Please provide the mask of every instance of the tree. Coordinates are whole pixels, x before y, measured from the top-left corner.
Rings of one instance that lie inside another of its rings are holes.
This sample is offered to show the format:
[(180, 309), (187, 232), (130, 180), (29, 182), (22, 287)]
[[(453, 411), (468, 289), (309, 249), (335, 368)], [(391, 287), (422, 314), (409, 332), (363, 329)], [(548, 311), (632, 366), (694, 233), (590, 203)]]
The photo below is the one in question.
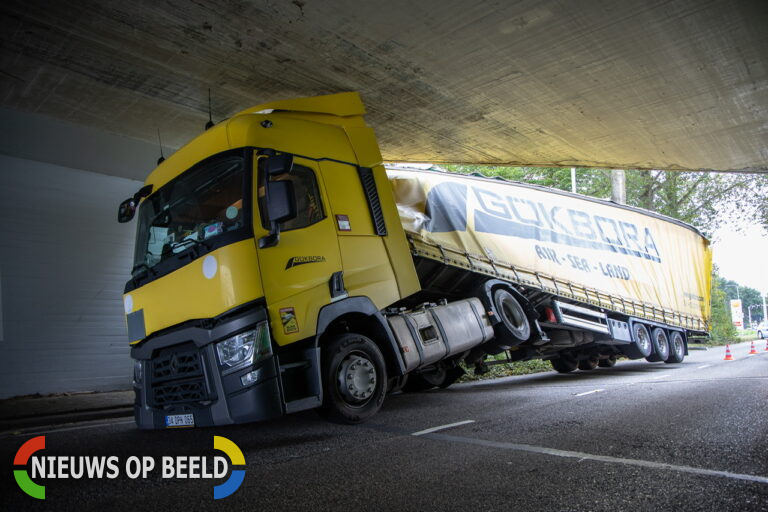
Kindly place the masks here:
[[(443, 165), (442, 169), (463, 174), (479, 174), (489, 177), (501, 177), (508, 180), (535, 184), (567, 191), (571, 191), (571, 173), (570, 168), (551, 167), (544, 168), (540, 167), (516, 167), (465, 165)], [(603, 169), (577, 168), (577, 192), (586, 195), (603, 198), (610, 198), (610, 171)]]
[(737, 228), (736, 219), (753, 218), (759, 223), (764, 216), (764, 225), (768, 227), (768, 181), (767, 176), (732, 173), (660, 171), (638, 170), (627, 172), (627, 203), (660, 213), (683, 221), (695, 226), (707, 236), (711, 236), (720, 226), (730, 224)]
[(710, 332), (712, 340), (716, 342), (728, 342), (737, 339), (737, 331), (732, 322), (728, 294), (727, 296), (726, 280), (717, 274), (717, 269), (713, 270), (711, 297), (711, 330)]

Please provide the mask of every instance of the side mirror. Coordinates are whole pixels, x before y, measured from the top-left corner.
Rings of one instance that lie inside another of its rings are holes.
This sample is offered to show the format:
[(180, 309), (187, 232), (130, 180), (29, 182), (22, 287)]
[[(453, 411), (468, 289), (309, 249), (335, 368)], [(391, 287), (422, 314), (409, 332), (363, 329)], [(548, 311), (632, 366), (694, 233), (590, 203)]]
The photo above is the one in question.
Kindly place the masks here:
[(118, 212), (118, 223), (124, 223), (128, 222), (133, 219), (136, 211), (137, 202), (134, 198), (130, 198), (125, 200), (120, 204)]
[(286, 173), (290, 173), (293, 167), (293, 154), (284, 153), (270, 156), (267, 158), (259, 160), (262, 165), (267, 177)]
[(272, 181), (267, 184), (268, 189), (267, 210), (268, 218), (271, 223), (278, 223), (286, 221), (296, 217), (297, 213), (295, 193), (293, 183), (287, 179), (282, 181)]
[(146, 185), (139, 190), (132, 198), (127, 199), (120, 204), (118, 212), (118, 223), (124, 223), (129, 222), (134, 216), (140, 200), (150, 195), (154, 186), (150, 185)]
[(259, 248), (265, 248), (275, 246), (279, 241), (280, 223), (295, 218), (297, 214), (296, 201), (294, 187), (292, 182), (288, 180), (280, 181), (268, 181), (266, 193), (266, 211), (271, 227), (270, 234), (264, 237), (259, 240)]

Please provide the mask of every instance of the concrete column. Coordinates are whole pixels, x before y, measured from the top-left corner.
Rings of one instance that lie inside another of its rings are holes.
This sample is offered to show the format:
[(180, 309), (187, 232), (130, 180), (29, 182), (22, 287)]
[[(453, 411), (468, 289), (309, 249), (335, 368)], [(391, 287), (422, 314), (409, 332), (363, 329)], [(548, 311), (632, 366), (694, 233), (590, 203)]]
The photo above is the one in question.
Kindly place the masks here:
[(626, 204), (626, 190), (625, 171), (622, 169), (615, 169), (611, 171), (611, 185), (612, 191), (611, 198), (613, 202), (620, 204)]
[(572, 166), (571, 171), (571, 189), (573, 193), (576, 193), (577, 188), (576, 183), (576, 168)]

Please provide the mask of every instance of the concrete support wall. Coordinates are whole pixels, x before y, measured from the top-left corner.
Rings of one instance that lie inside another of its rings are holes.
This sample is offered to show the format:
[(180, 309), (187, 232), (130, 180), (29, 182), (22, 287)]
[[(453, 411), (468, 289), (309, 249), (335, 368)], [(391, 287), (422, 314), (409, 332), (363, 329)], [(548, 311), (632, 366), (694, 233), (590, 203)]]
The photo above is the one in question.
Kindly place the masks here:
[(2, 340), (0, 344), (0, 398), (22, 394), (129, 388), (132, 364), (129, 358), (121, 295), (131, 267), (134, 231), (134, 224), (117, 224), (116, 219), (117, 203), (137, 190), (138, 182), (29, 160), (0, 156), (0, 301), (2, 307)]
[[(0, 398), (28, 394), (129, 388), (132, 374), (122, 302), (122, 291), (132, 265), (135, 223), (119, 224), (116, 219), (118, 203), (134, 193), (142, 184), (133, 177), (145, 175), (152, 167), (157, 149), (140, 142), (35, 116), (0, 111), (7, 132), (0, 137)], [(90, 171), (103, 168), (103, 174)], [(132, 175), (127, 178), (108, 174)]]

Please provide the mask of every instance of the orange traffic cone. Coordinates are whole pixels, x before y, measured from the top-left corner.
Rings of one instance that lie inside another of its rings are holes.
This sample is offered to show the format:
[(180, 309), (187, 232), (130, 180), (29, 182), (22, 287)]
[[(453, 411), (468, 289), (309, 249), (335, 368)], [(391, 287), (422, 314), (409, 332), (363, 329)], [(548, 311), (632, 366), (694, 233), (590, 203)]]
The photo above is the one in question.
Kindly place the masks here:
[(726, 345), (726, 349), (724, 361), (732, 361), (734, 360), (731, 353), (729, 345)]
[(756, 350), (755, 345), (753, 340), (751, 344), (751, 349), (748, 355), (757, 355), (758, 353)]

